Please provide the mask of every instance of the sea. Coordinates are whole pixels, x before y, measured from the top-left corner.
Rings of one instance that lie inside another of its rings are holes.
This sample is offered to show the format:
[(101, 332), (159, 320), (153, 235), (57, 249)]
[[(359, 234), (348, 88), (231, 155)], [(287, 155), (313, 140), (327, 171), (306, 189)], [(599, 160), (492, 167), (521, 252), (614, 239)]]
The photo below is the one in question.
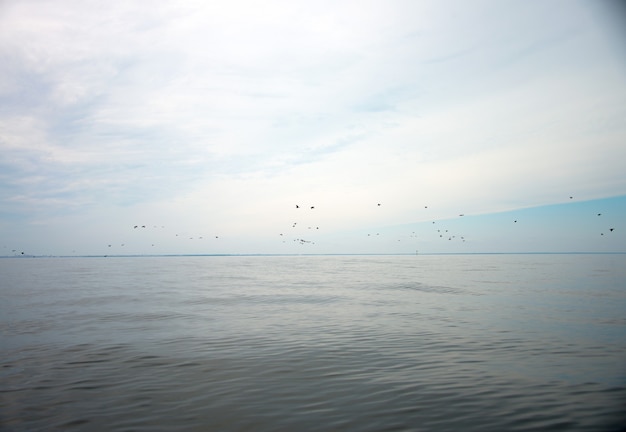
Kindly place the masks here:
[(0, 431), (602, 431), (611, 432), (626, 430), (626, 254), (487, 254), (483, 255), (249, 256), (175, 256), (0, 258)]

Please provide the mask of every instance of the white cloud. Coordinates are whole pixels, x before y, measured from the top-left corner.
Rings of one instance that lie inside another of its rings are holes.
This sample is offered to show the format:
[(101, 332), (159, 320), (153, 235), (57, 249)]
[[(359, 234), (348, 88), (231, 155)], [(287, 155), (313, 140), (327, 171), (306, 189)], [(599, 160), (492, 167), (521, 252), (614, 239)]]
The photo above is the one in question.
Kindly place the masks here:
[[(584, 3), (468, 2), (252, 2), (109, 2), (69, 0), (54, 4), (40, 1), (6, 2), (0, 9), (0, 53), (7, 66), (0, 71), (0, 136), (4, 170), (2, 199), (40, 218), (53, 209), (74, 214), (83, 206), (111, 218), (114, 212), (161, 213), (166, 220), (176, 214), (196, 224), (210, 223), (243, 233), (284, 223), (282, 209), (299, 200), (320, 203), (319, 220), (338, 230), (350, 227), (410, 222), (434, 216), (447, 217), (460, 211), (480, 213), (557, 202), (572, 190), (589, 199), (622, 194), (626, 187), (620, 164), (625, 155), (623, 59), (616, 57), (601, 26)], [(436, 209), (428, 216), (419, 211), (426, 204)], [(368, 207), (380, 200), (386, 204), (380, 210)]]

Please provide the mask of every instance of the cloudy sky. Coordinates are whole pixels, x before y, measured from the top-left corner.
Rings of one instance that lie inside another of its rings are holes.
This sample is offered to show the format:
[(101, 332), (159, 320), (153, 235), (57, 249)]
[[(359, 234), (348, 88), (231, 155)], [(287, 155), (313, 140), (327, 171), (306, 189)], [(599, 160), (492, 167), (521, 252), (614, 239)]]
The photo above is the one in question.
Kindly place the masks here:
[(626, 213), (626, 54), (625, 9), (616, 2), (568, 1), (400, 1), (141, 1), (3, 0), (0, 9), (0, 255), (188, 253), (370, 253), (532, 251), (626, 251)]

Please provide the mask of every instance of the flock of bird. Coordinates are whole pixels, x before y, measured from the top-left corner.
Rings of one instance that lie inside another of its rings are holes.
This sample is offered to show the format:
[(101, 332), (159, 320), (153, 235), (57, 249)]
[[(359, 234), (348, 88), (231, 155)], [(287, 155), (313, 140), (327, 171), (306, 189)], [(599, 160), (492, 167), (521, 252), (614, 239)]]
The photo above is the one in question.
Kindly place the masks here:
[[(441, 228), (437, 228), (436, 231), (439, 238), (445, 240), (449, 241), (458, 240), (462, 242), (466, 242), (465, 235), (453, 234), (449, 229)], [(293, 241), (304, 245), (305, 244), (315, 244), (315, 242), (298, 238)], [(409, 237), (412, 238), (418, 238), (417, 232), (413, 231)], [(380, 233), (368, 233), (367, 236), (370, 237), (376, 236), (380, 236)], [(300, 209), (302, 207), (298, 204), (295, 204), (296, 209)], [(614, 232), (615, 228), (609, 228), (609, 232)], [(461, 213), (457, 216), (464, 217), (465, 213)], [(518, 223), (518, 220), (514, 218), (513, 223)], [(292, 227), (296, 227), (297, 223), (298, 222), (294, 222)], [(379, 207), (383, 204), (377, 202), (377, 207)], [(573, 196), (569, 196), (569, 200), (573, 200)], [(314, 209), (316, 206), (310, 206), (310, 209)], [(432, 221), (432, 224), (437, 224), (437, 221)], [(601, 232), (600, 235), (604, 237), (604, 232)], [(598, 213), (597, 216), (602, 216), (602, 213)], [(424, 206), (425, 209), (428, 209), (428, 206)], [(401, 238), (396, 240), (400, 242)], [(279, 236), (283, 236), (282, 232)], [(317, 226), (316, 229), (320, 229)], [(310, 229), (312, 227), (307, 227)]]
[[(466, 242), (466, 235), (460, 235), (460, 233), (455, 233), (448, 227), (439, 226), (440, 221), (432, 221), (433, 229), (432, 233), (440, 239), (450, 241), (455, 241)], [(209, 236), (201, 235), (190, 235), (186, 233), (175, 233), (173, 237), (181, 239), (185, 238), (189, 240), (203, 240), (208, 237), (219, 239), (220, 235), (213, 235)], [(314, 245), (315, 241), (311, 239), (307, 239), (300, 237), (293, 237), (292, 241), (297, 244), (304, 245)], [(107, 248), (111, 248), (117, 252), (116, 247), (125, 247), (127, 242), (111, 243), (107, 244)], [(132, 229), (141, 231), (150, 229), (150, 226), (143, 224), (132, 225)], [(315, 205), (311, 205), (303, 206), (299, 204), (295, 204), (295, 209), (301, 211), (307, 208), (310, 210), (315, 210)], [(11, 249), (12, 256), (26, 256), (25, 252), (17, 249)], [(313, 231), (321, 230), (319, 226), (307, 224), (306, 229)], [(291, 229), (301, 228), (303, 224), (297, 225), (301, 222), (296, 221), (291, 224)], [(418, 239), (420, 237), (414, 230), (411, 234), (405, 237)], [(279, 236), (283, 238), (281, 243), (287, 243), (286, 236), (285, 232), (280, 232)], [(366, 237), (377, 237), (381, 234), (377, 232), (375, 233), (367, 233)], [(165, 229), (165, 225), (153, 225), (151, 229)], [(607, 228), (609, 233), (616, 231), (614, 227)], [(517, 225), (518, 221), (516, 218), (511, 221)], [(458, 217), (464, 217), (465, 213), (459, 213)], [(375, 207), (380, 207), (383, 205), (379, 202)], [(606, 232), (602, 231), (599, 235), (604, 236)], [(597, 213), (597, 217), (601, 217), (603, 213)], [(155, 247), (155, 243), (150, 243), (151, 247)], [(574, 196), (569, 196), (571, 201)], [(423, 207), (428, 210), (428, 205)], [(402, 238), (396, 240), (400, 242)]]
[[(187, 238), (190, 240), (195, 240), (193, 239), (202, 240), (205, 238), (203, 234), (198, 236), (191, 236)], [(136, 230), (137, 229), (144, 230), (142, 229), (150, 228), (145, 225), (134, 225), (132, 228)], [(181, 238), (187, 235), (177, 233), (176, 232), (175, 237), (179, 237)], [(122, 243), (118, 246), (123, 247), (127, 244), (126, 243)], [(114, 246), (114, 244), (108, 244), (107, 247), (110, 248)], [(155, 225), (154, 224), (152, 228), (159, 228), (159, 226)], [(155, 247), (155, 243), (151, 243), (151, 247)], [(214, 238), (217, 239), (220, 237), (216, 235), (215, 234)], [(165, 226), (160, 226), (161, 230), (165, 228)]]
[[(466, 234), (462, 235), (458, 233), (453, 232), (451, 228), (440, 226), (440, 221), (432, 221), (434, 235), (441, 240), (466, 242)], [(314, 245), (317, 243), (313, 239), (296, 236), (292, 238), (292, 242), (301, 245)], [(189, 240), (202, 240), (208, 237), (204, 235), (195, 235), (189, 236), (188, 234), (176, 233), (174, 236), (181, 239), (185, 238)], [(295, 204), (295, 209), (299, 211), (306, 210), (315, 210), (315, 205), (307, 205)], [(131, 227), (135, 230), (140, 230), (149, 229), (149, 226), (136, 224)], [(302, 228), (302, 224), (297, 220), (291, 224), (291, 229)], [(320, 227), (315, 225), (306, 225), (307, 230), (315, 231), (320, 230)], [(416, 239), (420, 237), (414, 230), (406, 237)], [(285, 237), (287, 237), (284, 231), (278, 234), (282, 239), (282, 243), (286, 243)], [(366, 237), (375, 237), (380, 236), (380, 232), (374, 233), (367, 233)], [(155, 229), (159, 228), (163, 229), (166, 227), (154, 225), (151, 227)], [(613, 227), (607, 229), (610, 233), (615, 232)], [(457, 217), (464, 217), (466, 213), (459, 213)], [(217, 234), (210, 237), (217, 239), (221, 238)], [(513, 219), (512, 223), (518, 224), (518, 219)], [(381, 207), (382, 203), (378, 202), (375, 207)], [(121, 243), (119, 247), (124, 247), (126, 243)], [(402, 238), (397, 238), (398, 242), (402, 241)], [(109, 248), (113, 247), (113, 244), (108, 244)], [(426, 204), (423, 209), (429, 209)], [(597, 213), (597, 216), (602, 216), (602, 213)], [(604, 231), (599, 234), (604, 236)], [(152, 242), (151, 247), (156, 246)], [(573, 195), (568, 198), (573, 199)]]

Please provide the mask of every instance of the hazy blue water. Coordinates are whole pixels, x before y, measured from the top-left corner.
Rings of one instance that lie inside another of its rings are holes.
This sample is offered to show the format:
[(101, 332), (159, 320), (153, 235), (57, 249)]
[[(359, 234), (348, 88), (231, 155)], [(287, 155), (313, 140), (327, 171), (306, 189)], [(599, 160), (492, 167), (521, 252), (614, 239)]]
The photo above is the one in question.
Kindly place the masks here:
[(61, 430), (378, 431), (535, 431), (618, 431), (624, 426), (626, 407), (626, 255), (480, 255), (472, 256), (184, 257), (0, 259), (0, 322), (2, 365), (0, 372), (0, 429), (11, 431)]

